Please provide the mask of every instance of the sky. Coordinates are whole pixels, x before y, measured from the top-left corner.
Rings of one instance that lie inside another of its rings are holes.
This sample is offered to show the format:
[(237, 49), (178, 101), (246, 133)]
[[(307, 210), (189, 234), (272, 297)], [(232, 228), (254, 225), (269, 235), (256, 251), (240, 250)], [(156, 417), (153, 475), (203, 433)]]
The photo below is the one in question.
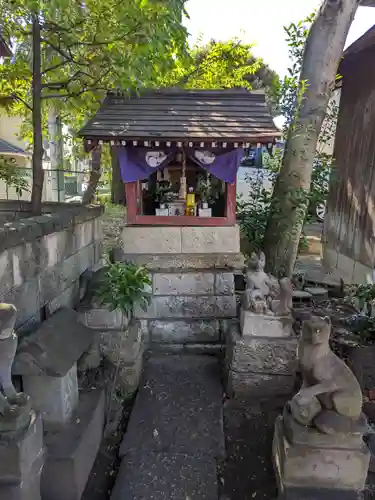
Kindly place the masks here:
[[(191, 37), (192, 44), (200, 35), (205, 42), (211, 39), (224, 40), (236, 37), (248, 43), (254, 44), (254, 55), (263, 58), (266, 63), (281, 76), (284, 76), (288, 67), (288, 48), (285, 41), (283, 26), (303, 19), (321, 5), (322, 0), (188, 0), (186, 5), (190, 19), (185, 22)], [(347, 47), (375, 24), (375, 8), (360, 7), (353, 22), (347, 41)]]

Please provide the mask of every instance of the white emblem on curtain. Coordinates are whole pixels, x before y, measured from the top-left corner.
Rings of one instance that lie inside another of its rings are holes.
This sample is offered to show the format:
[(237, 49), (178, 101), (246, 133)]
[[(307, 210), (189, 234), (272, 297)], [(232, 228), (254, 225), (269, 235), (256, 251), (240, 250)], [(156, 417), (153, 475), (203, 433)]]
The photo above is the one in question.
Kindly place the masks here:
[(215, 160), (215, 156), (212, 152), (208, 151), (202, 151), (196, 150), (194, 153), (195, 156), (199, 162), (205, 165), (211, 165)]
[(147, 152), (145, 158), (147, 164), (152, 168), (156, 168), (160, 166), (167, 158), (167, 154), (166, 154), (162, 151), (150, 151), (152, 152)]

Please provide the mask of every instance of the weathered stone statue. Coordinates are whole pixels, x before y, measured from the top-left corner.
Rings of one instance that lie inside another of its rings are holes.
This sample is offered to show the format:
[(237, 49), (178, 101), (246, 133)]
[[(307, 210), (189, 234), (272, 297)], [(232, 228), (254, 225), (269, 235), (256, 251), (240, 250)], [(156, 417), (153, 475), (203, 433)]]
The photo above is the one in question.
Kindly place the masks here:
[(326, 434), (347, 433), (357, 432), (361, 426), (362, 394), (359, 383), (345, 362), (336, 356), (332, 351), (329, 344), (329, 340), (331, 328), (330, 319), (312, 316), (309, 320), (305, 321), (302, 326), (302, 333), (298, 348), (298, 355), (300, 371), (302, 378), (302, 386), (299, 392), (295, 395), (290, 404), (290, 408), (293, 418), (302, 425), (314, 426), (321, 432)]
[(265, 297), (269, 295), (276, 297), (279, 291), (279, 286), (276, 278), (272, 276), (267, 274), (264, 270), (266, 262), (265, 259), (265, 255), (262, 251), (259, 255), (253, 252), (248, 263), (248, 269), (246, 273), (246, 289), (256, 289), (261, 291)]
[(12, 366), (16, 352), (18, 339), (14, 331), (14, 327), (16, 319), (17, 311), (16, 307), (10, 304), (0, 303), (0, 381), (2, 393), (0, 391), (0, 433), (16, 431), (29, 425), (31, 417), (31, 403), (30, 399), (26, 394), (17, 392), (12, 382), (11, 375)]
[(290, 315), (292, 308), (293, 287), (291, 282), (288, 278), (284, 278), (279, 281), (273, 276), (268, 274), (264, 271), (265, 263), (265, 256), (263, 252), (258, 255), (253, 253), (249, 261), (249, 267), (246, 273), (246, 288), (244, 296), (243, 309), (251, 311), (257, 314), (284, 316)]
[(341, 493), (346, 498), (359, 498), (358, 494), (364, 488), (368, 470), (370, 454), (362, 439), (367, 425), (366, 419), (362, 412), (362, 394), (359, 384), (354, 375), (344, 362), (332, 352), (329, 343), (331, 327), (330, 318), (311, 316), (303, 321), (297, 353), (302, 382), (300, 390), (285, 407), (283, 414), (276, 419), (273, 446), (273, 460), (281, 498), (341, 498)]
[(253, 312), (257, 314), (272, 314), (268, 306), (267, 301), (261, 290), (256, 289), (250, 290), (252, 289), (246, 289), (245, 294), (244, 301), (243, 305), (245, 309)]

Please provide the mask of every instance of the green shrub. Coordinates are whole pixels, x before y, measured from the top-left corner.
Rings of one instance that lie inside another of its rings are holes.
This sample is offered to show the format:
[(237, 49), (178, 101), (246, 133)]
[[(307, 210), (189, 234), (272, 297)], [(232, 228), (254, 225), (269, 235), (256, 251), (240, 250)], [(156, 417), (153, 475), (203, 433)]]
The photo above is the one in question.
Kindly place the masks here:
[(104, 281), (97, 292), (97, 296), (101, 300), (103, 304), (107, 305), (111, 311), (118, 309), (127, 314), (132, 312), (135, 305), (139, 305), (143, 310), (147, 309), (150, 299), (150, 294), (148, 287), (152, 284), (147, 269), (132, 263), (121, 263), (117, 262), (108, 264), (108, 269), (105, 275)]

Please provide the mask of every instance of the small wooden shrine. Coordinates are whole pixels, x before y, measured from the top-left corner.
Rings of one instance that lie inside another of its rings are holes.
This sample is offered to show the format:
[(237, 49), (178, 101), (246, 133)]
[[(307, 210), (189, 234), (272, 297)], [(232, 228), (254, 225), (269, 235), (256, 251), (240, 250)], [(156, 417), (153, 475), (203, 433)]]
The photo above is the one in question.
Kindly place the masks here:
[(109, 142), (116, 152), (122, 179), (125, 185), (127, 205), (128, 225), (197, 226), (233, 226), (236, 221), (236, 177), (238, 168), (247, 151), (265, 144), (270, 149), (280, 134), (274, 124), (267, 106), (264, 93), (259, 91), (251, 92), (244, 89), (212, 90), (189, 90), (167, 89), (156, 91), (149, 91), (139, 96), (128, 97), (117, 93), (109, 93), (97, 113), (80, 131), (79, 136), (84, 137), (86, 151), (100, 147), (104, 142)]

